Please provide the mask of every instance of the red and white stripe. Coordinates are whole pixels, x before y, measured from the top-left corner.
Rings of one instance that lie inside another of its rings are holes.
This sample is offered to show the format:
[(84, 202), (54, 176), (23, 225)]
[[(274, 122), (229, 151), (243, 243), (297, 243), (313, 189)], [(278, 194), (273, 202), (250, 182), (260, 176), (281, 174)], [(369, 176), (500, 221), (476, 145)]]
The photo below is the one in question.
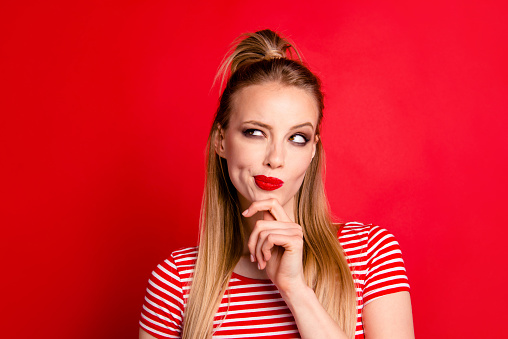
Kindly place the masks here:
[[(358, 300), (357, 308), (358, 312), (356, 332), (356, 339), (363, 338), (362, 311), (364, 305), (384, 295), (401, 291), (410, 291), (400, 249), (394, 237), (384, 229), (374, 226), (355, 223), (348, 223), (339, 230), (339, 240), (347, 257), (355, 282)], [(300, 338), (293, 316), (275, 286), (268, 280), (260, 280), (244, 277), (233, 273), (229, 285), (214, 319), (214, 338), (258, 338), (262, 337), (279, 338)], [(198, 249), (194, 247), (176, 251), (153, 271), (150, 278), (141, 315), (140, 326), (147, 332), (157, 338), (180, 338), (184, 309), (188, 298), (189, 286)]]
[(348, 223), (339, 230), (339, 241), (347, 257), (349, 266), (352, 272), (357, 292), (357, 313), (356, 339), (364, 338), (363, 332), (362, 313), (363, 306), (384, 295), (402, 291), (409, 291), (409, 285), (399, 245), (392, 234), (377, 226), (365, 225), (358, 223)]

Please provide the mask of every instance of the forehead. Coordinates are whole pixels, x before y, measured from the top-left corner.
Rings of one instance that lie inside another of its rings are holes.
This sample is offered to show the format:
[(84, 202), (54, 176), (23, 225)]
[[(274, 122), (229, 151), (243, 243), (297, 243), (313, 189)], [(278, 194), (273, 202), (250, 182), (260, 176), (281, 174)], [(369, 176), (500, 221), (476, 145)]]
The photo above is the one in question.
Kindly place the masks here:
[(282, 126), (291, 126), (309, 122), (316, 128), (319, 113), (316, 99), (307, 91), (301, 88), (293, 86), (286, 86), (276, 83), (266, 83), (263, 84), (247, 86), (236, 93), (233, 97), (230, 124), (240, 124), (244, 121), (253, 120), (258, 120), (271, 125)]

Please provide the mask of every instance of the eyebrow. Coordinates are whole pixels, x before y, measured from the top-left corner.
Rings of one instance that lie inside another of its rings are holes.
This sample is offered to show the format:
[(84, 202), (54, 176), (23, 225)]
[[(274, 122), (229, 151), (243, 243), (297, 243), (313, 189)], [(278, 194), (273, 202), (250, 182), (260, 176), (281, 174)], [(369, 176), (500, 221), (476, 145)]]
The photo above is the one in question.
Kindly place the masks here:
[[(267, 129), (271, 131), (272, 127), (268, 125), (258, 121), (252, 120), (248, 121), (246, 121), (242, 124), (251, 124), (259, 126)], [(308, 122), (300, 124), (291, 127), (290, 129), (292, 130), (300, 128), (306, 126), (310, 126), (313, 130), (314, 128), (312, 124), (313, 123)]]

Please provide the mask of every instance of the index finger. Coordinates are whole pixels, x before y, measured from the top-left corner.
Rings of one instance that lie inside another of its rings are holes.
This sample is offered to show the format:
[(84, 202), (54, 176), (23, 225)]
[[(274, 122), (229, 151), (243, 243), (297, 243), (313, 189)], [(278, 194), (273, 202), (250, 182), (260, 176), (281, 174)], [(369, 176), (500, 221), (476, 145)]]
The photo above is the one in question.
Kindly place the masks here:
[[(252, 217), (255, 213), (263, 211), (264, 212), (269, 212), (273, 217), (276, 221), (287, 222), (293, 222), (286, 213), (284, 209), (277, 200), (273, 198), (273, 199), (262, 200), (253, 202), (250, 207), (241, 214), (245, 217)], [(264, 214), (264, 220), (270, 220), (268, 215)]]

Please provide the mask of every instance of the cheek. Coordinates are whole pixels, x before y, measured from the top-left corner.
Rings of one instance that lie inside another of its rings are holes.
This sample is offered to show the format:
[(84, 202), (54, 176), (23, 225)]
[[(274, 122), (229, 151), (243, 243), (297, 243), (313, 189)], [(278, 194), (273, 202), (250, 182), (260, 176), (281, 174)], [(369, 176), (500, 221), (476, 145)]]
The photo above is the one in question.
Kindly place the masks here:
[(260, 160), (262, 162), (264, 155), (264, 148), (254, 143), (250, 142), (246, 142), (240, 138), (232, 138), (225, 143), (226, 150), (225, 156), (227, 160), (229, 165), (236, 168), (241, 169), (259, 164)]
[(229, 166), (232, 167), (238, 167), (242, 168), (246, 166), (248, 158), (245, 154), (246, 153), (241, 151), (241, 147), (237, 147), (237, 145), (233, 144), (228, 144), (230, 145), (226, 145), (226, 158)]
[(300, 157), (294, 157), (294, 161), (291, 161), (291, 163), (288, 163), (288, 168), (290, 172), (289, 174), (293, 180), (292, 191), (297, 191), (300, 187), (303, 182), (306, 172), (310, 165), (312, 158), (311, 154), (302, 158), (301, 154)]
[(300, 153), (288, 156), (289, 163), (288, 161), (288, 167), (290, 170), (293, 176), (298, 177), (304, 176), (305, 173), (310, 165), (310, 164), (312, 160), (312, 154), (311, 152), (307, 152), (304, 154)]
[(247, 144), (239, 142), (230, 142), (226, 144), (226, 157), (228, 165), (229, 174), (233, 182), (238, 178), (242, 176), (248, 175), (249, 170), (255, 166), (256, 160), (258, 157), (256, 154), (256, 149), (251, 147)]

